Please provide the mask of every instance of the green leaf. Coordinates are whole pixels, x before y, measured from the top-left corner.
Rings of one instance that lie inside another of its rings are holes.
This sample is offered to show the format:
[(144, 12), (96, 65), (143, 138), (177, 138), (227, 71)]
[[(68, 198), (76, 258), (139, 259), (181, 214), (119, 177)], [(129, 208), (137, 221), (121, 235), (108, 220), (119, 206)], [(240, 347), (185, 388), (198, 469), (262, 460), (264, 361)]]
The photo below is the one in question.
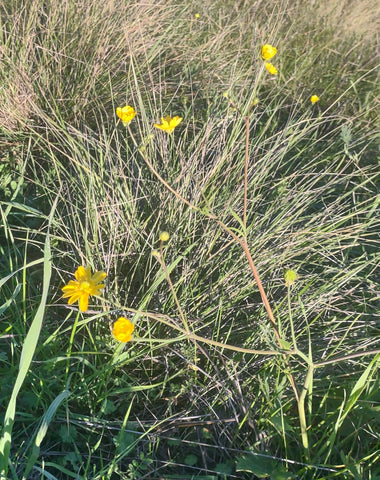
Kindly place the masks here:
[(285, 430), (285, 432), (293, 432), (293, 428), (292, 427), (287, 420), (285, 416), (280, 413), (278, 413), (271, 416), (268, 421), (275, 427), (277, 431), (281, 433)]
[(271, 458), (261, 455), (256, 455), (248, 453), (238, 459), (236, 466), (236, 471), (240, 471), (247, 472), (255, 474), (258, 478), (266, 478), (271, 476), (276, 467), (277, 462)]
[(285, 350), (290, 350), (291, 346), (290, 342), (286, 341), (288, 340), (280, 339), (281, 347)]
[(173, 438), (168, 440), (168, 445), (172, 446), (176, 446), (181, 445), (181, 441), (182, 440)]
[(111, 414), (117, 410), (117, 408), (115, 404), (112, 400), (108, 399), (105, 399), (102, 405), (101, 411), (104, 415), (108, 415)]
[(272, 471), (271, 476), (271, 480), (290, 480), (294, 478), (298, 478), (296, 476), (286, 471), (285, 467), (281, 465), (278, 465), (275, 470)]
[(114, 438), (113, 441), (116, 446), (118, 452), (133, 451), (132, 446), (137, 443), (136, 442), (139, 436), (139, 434), (137, 433), (125, 432), (125, 430), (121, 438), (119, 440), (119, 436)]
[[(244, 236), (246, 236), (246, 229), (244, 225), (243, 220), (231, 209), (233, 208), (229, 208), (229, 211), (233, 217), (239, 224), (241, 227), (242, 228), (241, 233)], [(238, 229), (235, 230), (239, 231)]]
[(186, 465), (193, 466), (198, 462), (198, 458), (197, 456), (193, 454), (190, 454), (185, 457), (184, 462)]
[(65, 424), (61, 426), (59, 432), (59, 436), (61, 439), (63, 443), (68, 444), (72, 443), (76, 438), (78, 434), (77, 431), (76, 427), (73, 425), (69, 425), (69, 426)]
[(233, 462), (231, 461), (232, 462), (223, 463), (219, 463), (215, 466), (213, 470), (219, 474), (229, 475), (232, 474), (233, 470)]

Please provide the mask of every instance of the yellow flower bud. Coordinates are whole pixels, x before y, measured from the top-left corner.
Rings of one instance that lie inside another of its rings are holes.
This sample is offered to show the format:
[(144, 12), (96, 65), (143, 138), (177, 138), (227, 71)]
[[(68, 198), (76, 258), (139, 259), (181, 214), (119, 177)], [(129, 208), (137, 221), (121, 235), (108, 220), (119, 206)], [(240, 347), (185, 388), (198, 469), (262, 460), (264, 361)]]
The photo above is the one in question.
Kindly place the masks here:
[(164, 231), (160, 233), (159, 237), (162, 242), (168, 241), (170, 237), (169, 233), (166, 231)]
[(285, 286), (288, 287), (294, 284), (298, 277), (297, 273), (293, 270), (289, 269), (288, 271), (287, 269), (284, 275), (285, 281)]

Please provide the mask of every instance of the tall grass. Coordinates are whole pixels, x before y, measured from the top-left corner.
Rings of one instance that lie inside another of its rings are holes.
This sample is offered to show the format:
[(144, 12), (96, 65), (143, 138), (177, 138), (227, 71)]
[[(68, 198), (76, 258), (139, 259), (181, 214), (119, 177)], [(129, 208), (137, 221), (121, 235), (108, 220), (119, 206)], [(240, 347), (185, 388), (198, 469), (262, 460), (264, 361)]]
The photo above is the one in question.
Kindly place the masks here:
[[(3, 444), (9, 432), (7, 406), (15, 405), (11, 442), (2, 459), (2, 478), (81, 478), (85, 479), (192, 478), (377, 478), (378, 470), (378, 284), (379, 250), (378, 137), (375, 127), (378, 90), (375, 51), (359, 37), (346, 36), (324, 24), (304, 2), (140, 2), (4, 1), (1, 8), (0, 143), (3, 154), (1, 212), (1, 404)], [(81, 264), (108, 273), (103, 298), (93, 299), (86, 314), (61, 299), (61, 290)], [(46, 265), (52, 261), (52, 276), (38, 344), (18, 395), (12, 394), (22, 354), (46, 298)], [(120, 316), (128, 316), (136, 326), (132, 343), (120, 344), (111, 336), (112, 323)], [(277, 78), (264, 71), (259, 48), (266, 42), (277, 46)], [(172, 136), (153, 128), (153, 124), (168, 114), (184, 117)], [(127, 128), (116, 118), (115, 107), (130, 104), (139, 112)], [(299, 278), (293, 286), (285, 287), (284, 271), (295, 270)], [(271, 322), (257, 284), (263, 288), (274, 317)], [(159, 231), (169, 231), (170, 241), (160, 244)], [(322, 98), (316, 105), (309, 103), (313, 93)], [(260, 277), (253, 276), (252, 261)]]

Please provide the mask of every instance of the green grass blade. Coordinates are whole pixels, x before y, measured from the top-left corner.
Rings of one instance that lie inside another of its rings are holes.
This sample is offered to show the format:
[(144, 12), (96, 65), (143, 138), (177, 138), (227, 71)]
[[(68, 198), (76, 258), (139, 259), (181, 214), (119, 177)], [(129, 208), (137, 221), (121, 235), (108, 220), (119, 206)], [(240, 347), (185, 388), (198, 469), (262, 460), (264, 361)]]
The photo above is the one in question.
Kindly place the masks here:
[(0, 280), (0, 288), (11, 278), (16, 274), (21, 271), (25, 269), (41, 263), (44, 262), (44, 258), (35, 260), (12, 272), (8, 275)]
[(12, 431), (16, 409), (16, 403), (17, 397), (28, 372), (37, 344), (43, 321), (49, 290), (52, 266), (50, 246), (50, 238), (48, 232), (45, 241), (44, 252), (43, 287), (41, 301), (28, 333), (25, 339), (21, 354), (19, 370), (8, 405), (5, 415), (3, 433), (0, 442), (0, 477), (2, 480), (6, 478), (8, 469), (8, 462), (12, 440)]
[(344, 420), (352, 409), (356, 405), (357, 401), (365, 389), (368, 384), (371, 374), (375, 373), (377, 369), (380, 359), (380, 355), (376, 355), (369, 364), (358, 380), (355, 384), (345, 405), (341, 420), (342, 421)]
[(65, 399), (70, 395), (70, 391), (65, 390), (56, 397), (50, 405), (43, 417), (40, 424), (34, 443), (31, 455), (30, 455), (24, 472), (23, 479), (26, 479), (29, 473), (33, 467), (39, 455), (40, 450), (40, 446), (47, 432), (49, 425), (61, 403)]

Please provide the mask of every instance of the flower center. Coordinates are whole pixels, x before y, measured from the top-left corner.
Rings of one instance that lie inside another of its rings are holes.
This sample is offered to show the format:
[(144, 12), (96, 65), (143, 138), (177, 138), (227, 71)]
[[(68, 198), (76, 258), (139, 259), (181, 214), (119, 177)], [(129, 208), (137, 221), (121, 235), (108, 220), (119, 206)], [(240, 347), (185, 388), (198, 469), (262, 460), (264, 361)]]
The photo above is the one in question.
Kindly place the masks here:
[(91, 286), (90, 282), (86, 281), (82, 281), (80, 284), (80, 289), (86, 293), (90, 293), (89, 289), (90, 290), (91, 290)]

